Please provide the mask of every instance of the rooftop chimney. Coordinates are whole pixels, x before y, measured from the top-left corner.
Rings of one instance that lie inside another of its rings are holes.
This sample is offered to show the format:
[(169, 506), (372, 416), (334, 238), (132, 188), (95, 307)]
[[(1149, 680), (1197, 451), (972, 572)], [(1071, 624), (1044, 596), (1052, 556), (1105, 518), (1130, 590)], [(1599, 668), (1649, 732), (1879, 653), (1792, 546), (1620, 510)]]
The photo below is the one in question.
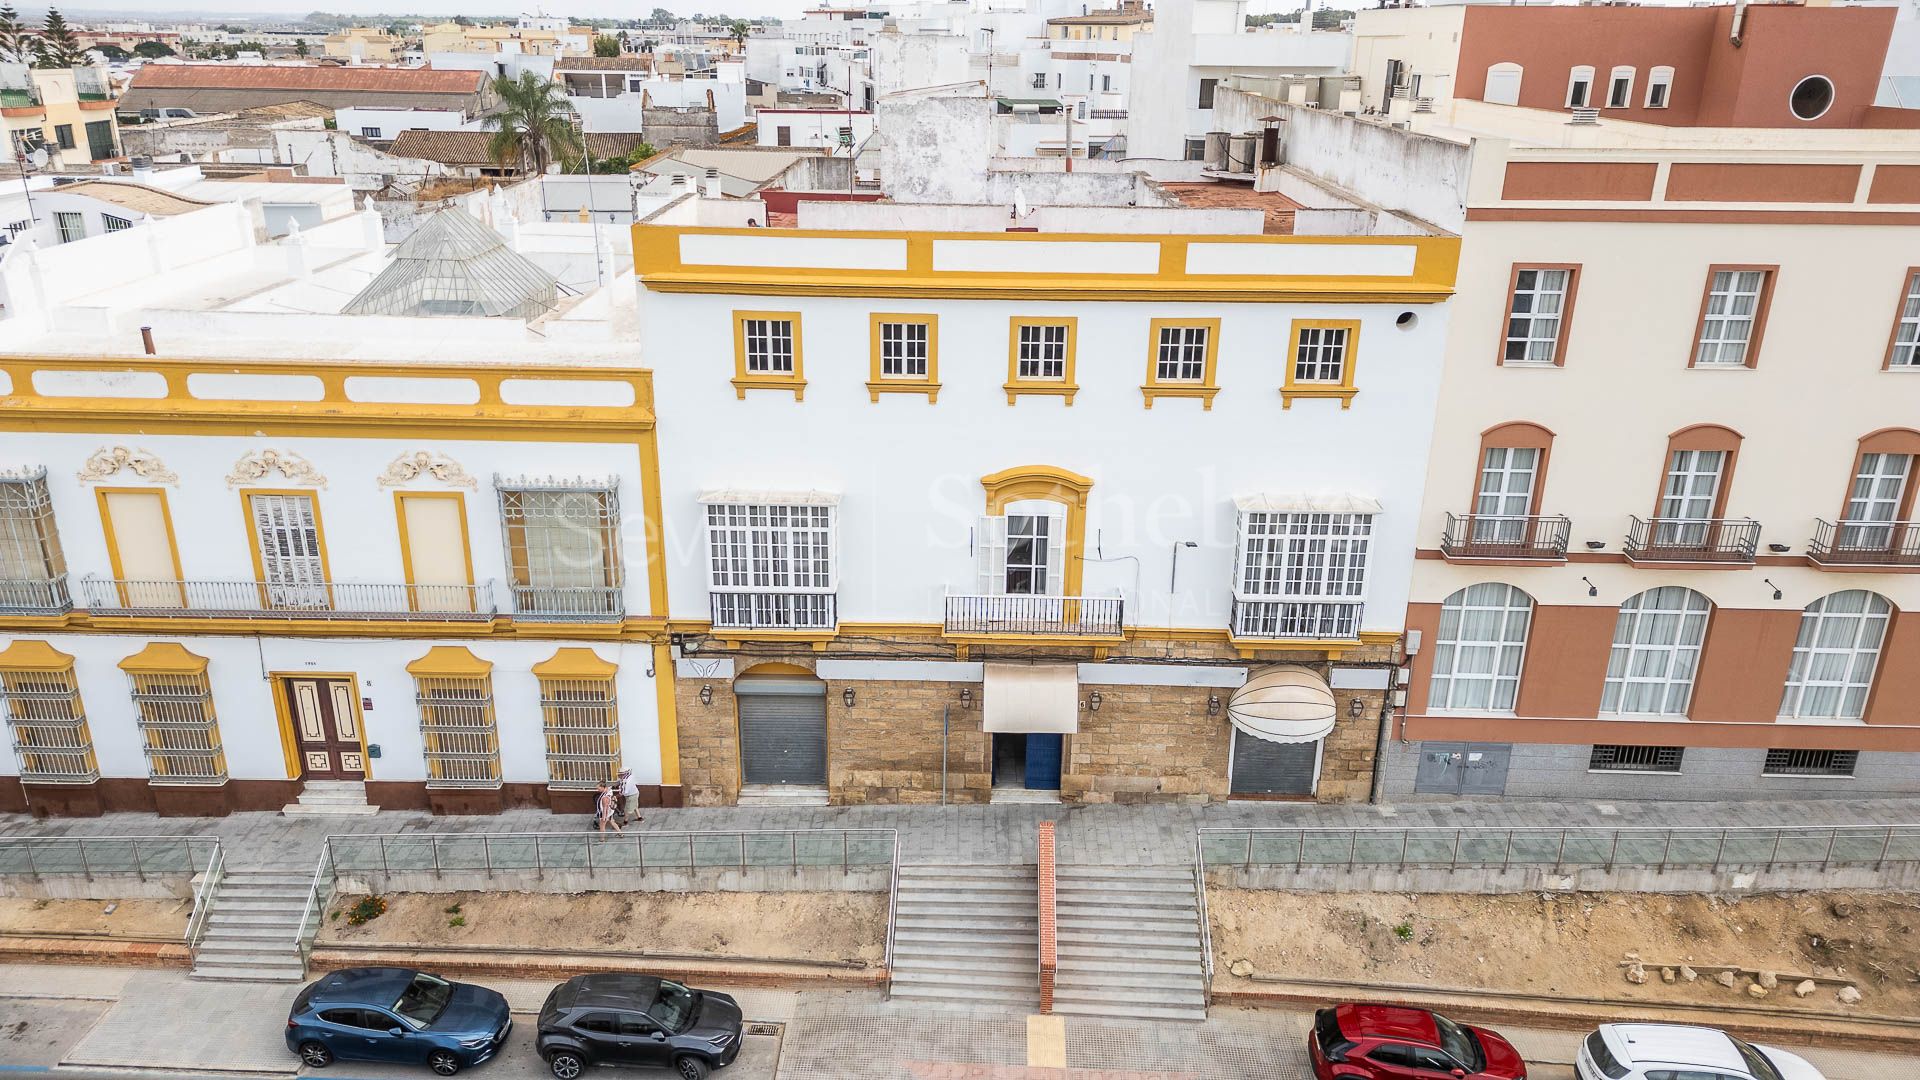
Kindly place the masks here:
[(705, 198), (716, 199), (723, 197), (721, 180), (717, 168), (710, 167), (705, 170), (705, 174), (702, 186), (702, 193)]

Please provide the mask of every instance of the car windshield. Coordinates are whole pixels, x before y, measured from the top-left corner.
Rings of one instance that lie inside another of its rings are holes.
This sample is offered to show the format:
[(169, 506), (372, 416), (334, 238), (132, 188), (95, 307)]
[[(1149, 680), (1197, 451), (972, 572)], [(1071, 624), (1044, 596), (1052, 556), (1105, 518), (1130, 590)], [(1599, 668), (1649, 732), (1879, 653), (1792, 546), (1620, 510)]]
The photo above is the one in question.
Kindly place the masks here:
[(694, 1009), (694, 992), (683, 985), (662, 979), (656, 1000), (648, 1009), (649, 1016), (667, 1031), (678, 1033), (691, 1025)]
[(452, 983), (424, 973), (415, 973), (408, 987), (394, 1004), (392, 1009), (404, 1019), (420, 1028), (428, 1027), (438, 1018), (449, 1002), (452, 991)]
[(1752, 1045), (1734, 1038), (1733, 1043), (1743, 1057), (1750, 1072), (1756, 1080), (1782, 1080), (1780, 1072), (1762, 1051)]
[(1610, 1080), (1620, 1080), (1628, 1075), (1630, 1070), (1616, 1059), (1607, 1046), (1601, 1032), (1597, 1030), (1586, 1037), (1585, 1046), (1595, 1066)]
[(1476, 1072), (1484, 1067), (1483, 1053), (1472, 1033), (1455, 1022), (1435, 1013), (1433, 1018), (1437, 1028), (1442, 1049), (1458, 1063)]

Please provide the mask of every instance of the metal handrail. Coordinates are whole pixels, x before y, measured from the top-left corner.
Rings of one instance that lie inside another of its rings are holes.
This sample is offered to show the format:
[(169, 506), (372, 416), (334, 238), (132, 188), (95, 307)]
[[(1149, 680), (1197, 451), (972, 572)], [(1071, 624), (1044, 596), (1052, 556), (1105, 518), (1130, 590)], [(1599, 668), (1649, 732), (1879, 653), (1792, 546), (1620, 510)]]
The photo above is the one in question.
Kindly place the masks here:
[[(794, 869), (839, 865), (843, 873), (852, 869), (883, 866), (896, 858), (856, 862), (850, 858), (854, 839), (899, 844), (896, 829), (731, 830), (702, 833), (688, 832), (636, 831), (608, 836), (585, 830), (574, 832), (340, 834), (328, 836), (323, 854), (336, 874), (361, 870), (446, 872), (479, 870), (489, 875), (510, 871), (584, 870), (590, 873), (607, 870)], [(762, 860), (749, 857), (756, 843), (762, 850), (785, 851), (785, 859)], [(657, 851), (665, 843), (676, 848), (673, 858), (648, 857), (649, 845)], [(495, 849), (512, 843), (521, 850), (503, 864)], [(708, 853), (721, 846), (731, 858), (702, 860), (703, 846)], [(561, 846), (572, 858), (552, 858), (547, 851)], [(806, 859), (809, 850), (824, 850), (829, 858)], [(372, 844), (370, 854), (352, 851), (355, 844)], [(825, 839), (825, 846), (802, 844), (802, 838)], [(630, 850), (632, 861), (621, 861)]]
[(1920, 565), (1920, 522), (1907, 520), (1874, 521), (1853, 519), (1843, 519), (1837, 522), (1817, 518), (1815, 535), (1808, 545), (1808, 555), (1813, 561), (1844, 565)]
[[(217, 837), (176, 835), (127, 836), (0, 837), (0, 875), (22, 874), (36, 878), (77, 872), (89, 878), (119, 874), (134, 874), (144, 881), (149, 874), (193, 874), (200, 863), (194, 856), (196, 847), (204, 845), (218, 848), (221, 843)], [(130, 845), (131, 861), (87, 854), (90, 847), (97, 851), (111, 845)], [(185, 862), (155, 864), (156, 848), (179, 847), (184, 849)]]
[[(1577, 868), (1710, 869), (1783, 865), (1856, 866), (1920, 863), (1920, 824), (1897, 825), (1661, 828), (1541, 827), (1483, 828), (1399, 828), (1385, 827), (1261, 829), (1205, 828), (1197, 831), (1200, 866), (1291, 866), (1295, 868), (1357, 867), (1510, 869), (1549, 867), (1557, 872)], [(1218, 851), (1223, 838), (1241, 851), (1237, 857), (1209, 857), (1209, 843)], [(1255, 856), (1256, 842), (1268, 844), (1271, 853)], [(1422, 849), (1436, 852), (1432, 858), (1419, 854)]]
[(714, 588), (710, 594), (710, 621), (713, 629), (770, 630), (832, 630), (837, 624), (837, 597), (834, 589), (748, 589)]
[(1364, 603), (1358, 601), (1293, 600), (1236, 595), (1231, 605), (1229, 629), (1233, 637), (1305, 640), (1353, 640), (1358, 638), (1364, 615)]
[(1442, 552), (1457, 557), (1494, 557), (1552, 559), (1564, 558), (1568, 545), (1571, 520), (1563, 515), (1520, 515), (1456, 514), (1447, 512), (1441, 546)]
[(1684, 562), (1750, 562), (1754, 560), (1761, 529), (1760, 523), (1752, 519), (1657, 517), (1649, 519), (1631, 516), (1624, 551), (1629, 559)]
[(943, 626), (946, 633), (1047, 635), (1052, 636), (1116, 636), (1124, 633), (1124, 598), (1120, 596), (1065, 596), (1041, 594), (947, 594), (943, 604)]
[(332, 869), (331, 852), (331, 842), (334, 837), (329, 836), (322, 847), (300, 922), (297, 926), (293, 945), (304, 972), (313, 935), (317, 935), (326, 900), (331, 895), (334, 878), (327, 872)]
[(883, 954), (883, 966), (887, 973), (889, 989), (891, 989), (893, 974), (893, 960), (900, 874), (900, 841), (896, 832), (893, 845), (893, 856), (891, 869), (886, 937)]
[(1203, 1003), (1211, 1005), (1214, 963), (1207, 895), (1206, 868), (1200, 835), (1208, 830), (1202, 830), (1196, 833), (1195, 844), (1195, 887), (1198, 900), (1198, 914), (1200, 930), (1203, 972)]
[(217, 891), (224, 867), (224, 849), (216, 843), (200, 886), (196, 892), (193, 909), (186, 931), (186, 941), (191, 955), (197, 959), (200, 942), (204, 934), (213, 899)]
[(221, 615), (230, 617), (316, 620), (370, 617), (424, 621), (482, 621), (492, 619), (497, 611), (490, 584), (453, 585), (335, 582), (289, 585), (234, 579), (116, 579), (87, 575), (80, 580), (88, 610), (100, 614), (152, 617)]

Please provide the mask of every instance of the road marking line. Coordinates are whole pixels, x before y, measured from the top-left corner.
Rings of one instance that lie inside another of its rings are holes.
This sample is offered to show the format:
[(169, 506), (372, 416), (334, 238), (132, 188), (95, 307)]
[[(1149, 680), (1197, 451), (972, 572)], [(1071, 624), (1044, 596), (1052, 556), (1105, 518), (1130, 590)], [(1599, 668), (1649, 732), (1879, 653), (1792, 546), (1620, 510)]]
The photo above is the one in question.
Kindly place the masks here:
[(1065, 1068), (1067, 1064), (1064, 1037), (1064, 1018), (1060, 1016), (1033, 1014), (1027, 1018), (1027, 1066), (1038, 1068)]

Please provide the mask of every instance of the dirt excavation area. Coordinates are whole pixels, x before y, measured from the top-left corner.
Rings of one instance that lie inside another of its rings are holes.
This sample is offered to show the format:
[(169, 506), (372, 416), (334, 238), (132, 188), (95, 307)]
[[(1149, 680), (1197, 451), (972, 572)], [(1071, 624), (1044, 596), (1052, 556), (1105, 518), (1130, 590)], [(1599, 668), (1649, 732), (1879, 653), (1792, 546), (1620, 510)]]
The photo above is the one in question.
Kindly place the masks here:
[(1315, 893), (1214, 888), (1208, 894), (1217, 972), (1232, 985), (1254, 986), (1264, 977), (1457, 987), (1545, 995), (1653, 1002), (1684, 1007), (1733, 1003), (1819, 1012), (1920, 1016), (1920, 893), (1854, 892), (1729, 895), (1628, 893), (1487, 895), (1376, 893)]
[(558, 894), (497, 892), (386, 894), (384, 912), (356, 926), (350, 920), (363, 897), (335, 896), (316, 946), (393, 945), (499, 946), (503, 949), (530, 948), (809, 962), (879, 964), (884, 952), (888, 896), (881, 892), (728, 892), (710, 891)]
[(125, 899), (121, 900), (32, 899), (8, 897), (0, 899), (0, 933), (15, 935), (50, 934), (110, 938), (183, 940), (192, 909), (190, 900)]

